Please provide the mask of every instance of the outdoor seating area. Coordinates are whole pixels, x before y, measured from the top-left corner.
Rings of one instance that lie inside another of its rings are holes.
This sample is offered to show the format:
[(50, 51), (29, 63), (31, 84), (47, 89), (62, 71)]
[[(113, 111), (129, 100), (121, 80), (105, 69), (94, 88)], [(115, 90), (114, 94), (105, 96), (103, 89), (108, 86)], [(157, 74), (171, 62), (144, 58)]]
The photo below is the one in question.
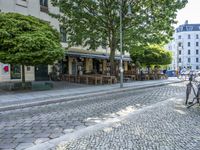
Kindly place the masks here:
[(93, 74), (89, 75), (62, 75), (64, 76), (63, 79), (65, 81), (77, 83), (90, 84), (95, 84), (93, 85), (101, 84), (99, 85), (104, 84), (113, 84), (117, 83), (117, 78), (114, 76), (109, 76), (98, 74)]
[[(62, 75), (62, 81), (66, 81), (72, 83), (89, 84), (97, 85), (108, 84), (115, 84), (119, 82), (120, 78), (120, 76), (105, 75), (101, 74), (92, 74), (74, 75), (73, 75), (66, 74)], [(144, 74), (139, 74), (128, 72), (124, 72), (124, 82), (128, 82), (140, 80), (152, 80), (165, 79), (168, 77), (164, 74), (150, 74), (146, 73)]]

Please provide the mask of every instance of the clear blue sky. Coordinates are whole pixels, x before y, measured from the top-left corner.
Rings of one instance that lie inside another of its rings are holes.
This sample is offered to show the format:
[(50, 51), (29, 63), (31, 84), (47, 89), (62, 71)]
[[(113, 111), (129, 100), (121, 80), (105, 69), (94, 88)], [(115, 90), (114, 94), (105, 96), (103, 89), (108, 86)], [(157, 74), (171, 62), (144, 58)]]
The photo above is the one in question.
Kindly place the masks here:
[(186, 8), (184, 8), (179, 11), (178, 11), (177, 15), (177, 19), (178, 23), (174, 26), (177, 27), (179, 25), (184, 24), (185, 20), (188, 20), (189, 23), (199, 23), (200, 25), (200, 0), (188, 0), (188, 2), (186, 6), (184, 7)]

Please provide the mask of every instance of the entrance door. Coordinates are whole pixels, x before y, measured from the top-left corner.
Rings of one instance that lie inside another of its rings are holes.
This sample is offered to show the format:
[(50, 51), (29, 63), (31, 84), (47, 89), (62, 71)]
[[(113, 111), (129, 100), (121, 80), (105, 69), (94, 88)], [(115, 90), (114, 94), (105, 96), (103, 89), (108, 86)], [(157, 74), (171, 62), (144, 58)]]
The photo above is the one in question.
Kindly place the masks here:
[(39, 65), (35, 66), (35, 80), (38, 81), (45, 81), (49, 80), (48, 73), (48, 65)]

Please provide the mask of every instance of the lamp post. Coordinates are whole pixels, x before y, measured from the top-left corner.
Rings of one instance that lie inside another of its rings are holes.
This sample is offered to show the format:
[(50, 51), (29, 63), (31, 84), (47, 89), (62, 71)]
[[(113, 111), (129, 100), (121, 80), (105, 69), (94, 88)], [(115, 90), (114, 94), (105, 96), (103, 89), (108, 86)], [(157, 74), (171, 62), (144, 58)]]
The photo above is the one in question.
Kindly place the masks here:
[(122, 46), (123, 42), (122, 44), (123, 40), (122, 37), (123, 39), (123, 35), (122, 31), (123, 33), (122, 28), (122, 7), (123, 3), (122, 0), (120, 0), (120, 88), (123, 88), (123, 57), (122, 59), (123, 55), (122, 57), (123, 53), (123, 44)]
[[(123, 64), (123, 11), (122, 13), (123, 0), (120, 0), (120, 88), (123, 88), (123, 71), (124, 73)], [(128, 7), (128, 11), (127, 15), (129, 16), (133, 13), (131, 11), (131, 7), (130, 3)]]

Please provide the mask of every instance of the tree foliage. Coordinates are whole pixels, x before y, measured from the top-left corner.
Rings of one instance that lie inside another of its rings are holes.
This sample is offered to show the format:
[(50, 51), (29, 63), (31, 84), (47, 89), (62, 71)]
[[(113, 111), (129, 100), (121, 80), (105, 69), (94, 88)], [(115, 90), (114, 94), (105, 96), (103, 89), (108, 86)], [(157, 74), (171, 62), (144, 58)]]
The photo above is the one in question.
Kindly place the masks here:
[(131, 52), (131, 57), (134, 61), (135, 62), (139, 62), (143, 65), (167, 65), (171, 63), (172, 59), (172, 55), (170, 51), (165, 50), (162, 46), (158, 45), (148, 45), (150, 46), (141, 47), (137, 47), (135, 46)]
[[(60, 21), (63, 26), (66, 30), (68, 35), (68, 42), (69, 46), (74, 46), (81, 45), (93, 50), (100, 46), (104, 47), (106, 46), (110, 48), (110, 60), (112, 65), (114, 62), (115, 51), (119, 49), (119, 43), (120, 19), (119, 14), (120, 6), (122, 6), (123, 25), (124, 45), (124, 50), (128, 51), (132, 49), (132, 46), (146, 45), (151, 44), (159, 44), (168, 41), (172, 34), (174, 30), (173, 26), (172, 26), (175, 22), (176, 14), (177, 10), (183, 8), (187, 2), (187, 0), (51, 0), (53, 5), (59, 7), (62, 12), (62, 15), (57, 15), (57, 17)], [(128, 6), (131, 6), (132, 14), (131, 18), (126, 16), (128, 11)]]
[(33, 66), (39, 64), (51, 64), (57, 59), (62, 58), (63, 54), (63, 51), (60, 44), (59, 40), (59, 36), (58, 32), (54, 29), (46, 22), (30, 16), (24, 16), (19, 14), (11, 13), (0, 13), (0, 62), (12, 64), (18, 64), (31, 65)]
[(27, 65), (33, 66), (39, 64), (52, 64), (55, 60), (63, 57), (64, 52), (59, 41), (59, 34), (56, 30), (52, 28), (48, 22), (43, 21), (31, 16), (25, 16), (20, 14), (14, 13), (0, 13), (0, 62), (12, 64), (16, 64)]

